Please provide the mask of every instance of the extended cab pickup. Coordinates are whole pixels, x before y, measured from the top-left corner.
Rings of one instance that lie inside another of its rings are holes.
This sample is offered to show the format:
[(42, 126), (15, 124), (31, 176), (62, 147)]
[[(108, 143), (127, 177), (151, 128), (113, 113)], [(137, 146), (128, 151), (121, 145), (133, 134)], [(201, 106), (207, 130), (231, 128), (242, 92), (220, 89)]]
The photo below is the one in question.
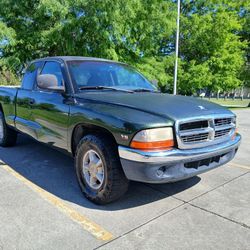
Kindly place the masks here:
[(104, 204), (117, 199), (127, 191), (129, 180), (152, 183), (163, 183), (179, 181), (199, 174), (215, 168), (229, 162), (235, 155), (239, 146), (241, 138), (236, 129), (236, 117), (232, 112), (218, 105), (202, 100), (190, 97), (176, 96), (161, 93), (143, 76), (130, 66), (121, 63), (95, 58), (73, 57), (52, 57), (32, 61), (28, 67), (22, 81), (22, 86), (17, 88), (5, 87), (0, 87), (0, 146), (11, 146), (15, 144), (18, 132), (26, 134), (41, 142), (48, 144), (70, 154), (75, 157), (75, 167), (80, 187), (87, 198), (98, 204)]

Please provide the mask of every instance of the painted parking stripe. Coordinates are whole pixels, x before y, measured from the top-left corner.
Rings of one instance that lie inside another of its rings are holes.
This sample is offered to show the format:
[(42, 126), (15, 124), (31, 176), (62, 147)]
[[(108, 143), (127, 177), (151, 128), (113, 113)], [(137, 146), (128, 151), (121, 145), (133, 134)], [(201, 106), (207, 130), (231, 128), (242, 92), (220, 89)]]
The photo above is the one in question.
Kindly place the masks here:
[(229, 166), (241, 168), (245, 169), (250, 170), (250, 166), (246, 166), (244, 165), (231, 162), (230, 161)]
[(79, 213), (66, 204), (61, 200), (55, 196), (36, 185), (18, 173), (9, 166), (2, 162), (0, 162), (2, 168), (15, 177), (27, 186), (37, 193), (44, 199), (52, 204), (59, 210), (73, 220), (82, 226), (82, 228), (90, 233), (99, 240), (108, 241), (114, 238), (114, 237), (111, 233), (107, 231), (97, 224), (89, 219), (85, 216)]

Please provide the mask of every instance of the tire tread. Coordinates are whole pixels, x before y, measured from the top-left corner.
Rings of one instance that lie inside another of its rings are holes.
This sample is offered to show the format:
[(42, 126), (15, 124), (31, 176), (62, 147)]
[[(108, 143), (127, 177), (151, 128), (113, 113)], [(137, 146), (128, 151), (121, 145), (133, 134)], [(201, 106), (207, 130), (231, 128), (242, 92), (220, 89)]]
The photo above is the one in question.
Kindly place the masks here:
[(3, 129), (4, 135), (2, 140), (0, 140), (0, 146), (5, 147), (10, 147), (15, 145), (17, 140), (17, 132), (12, 129), (8, 127), (5, 121), (3, 113), (0, 110), (0, 119), (2, 119), (3, 125)]
[(76, 155), (75, 167), (78, 168), (77, 163), (77, 158), (81, 156), (81, 153), (86, 142), (90, 142), (98, 146), (101, 150), (107, 159), (109, 167), (111, 172), (109, 176), (107, 185), (102, 195), (98, 195), (94, 197), (86, 193), (84, 188), (81, 184), (78, 175), (78, 181), (83, 192), (88, 199), (95, 203), (100, 205), (109, 203), (113, 201), (118, 199), (125, 194), (128, 188), (129, 182), (124, 173), (122, 168), (118, 154), (117, 146), (110, 138), (105, 135), (91, 135), (87, 135), (82, 138), (77, 146)]

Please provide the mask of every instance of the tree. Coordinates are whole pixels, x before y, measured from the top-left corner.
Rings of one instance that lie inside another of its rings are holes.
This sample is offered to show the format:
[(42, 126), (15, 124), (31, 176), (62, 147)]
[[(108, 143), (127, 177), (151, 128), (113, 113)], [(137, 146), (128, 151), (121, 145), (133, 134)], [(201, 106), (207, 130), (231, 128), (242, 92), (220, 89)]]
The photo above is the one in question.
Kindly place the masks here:
[[(126, 62), (135, 66), (151, 80), (156, 79), (160, 88), (164, 91), (172, 92), (174, 65), (174, 53), (176, 17), (176, 2), (171, 0), (35, 0), (0, 0), (0, 67), (6, 66), (5, 70), (9, 70), (16, 73), (20, 71), (21, 66), (36, 58), (58, 55), (73, 55), (101, 57)], [(250, 23), (249, 12), (250, 0), (195, 0), (182, 0), (181, 7), (181, 16), (180, 53), (178, 79), (178, 92), (184, 94), (193, 94), (202, 89), (207, 89), (211, 91), (228, 91), (242, 84), (249, 84), (249, 27)]]
[(180, 77), (180, 92), (185, 93), (190, 92), (194, 93), (199, 89), (205, 88), (214, 91), (227, 91), (238, 87), (241, 83), (239, 78), (241, 69), (244, 63), (244, 50), (246, 46), (245, 42), (240, 39), (239, 33), (242, 29), (242, 24), (236, 8), (232, 8), (229, 1), (219, 1), (211, 0), (209, 1), (200, 0), (196, 1), (183, 1), (182, 6), (181, 28), (180, 51), (180, 56), (183, 62), (182, 64), (184, 75)]
[(241, 0), (241, 4), (239, 6), (239, 11), (238, 9), (239, 15), (242, 19), (243, 24), (243, 28), (241, 32), (240, 31), (241, 38), (242, 40), (247, 42), (247, 46), (245, 52), (245, 63), (243, 66), (241, 73), (241, 79), (243, 83), (244, 86), (249, 87), (250, 87), (250, 27), (250, 2), (249, 4), (250, 1), (243, 1)]
[(173, 32), (174, 26), (174, 14), (171, 10), (173, 4), (168, 1), (150, 0), (127, 0), (129, 1), (115, 0), (98, 1), (88, 0), (79, 0), (75, 1), (71, 0), (22, 0), (18, 1), (12, 0), (2, 0), (0, 4), (0, 15), (3, 21), (16, 32), (16, 44), (7, 44), (2, 51), (5, 58), (17, 58), (21, 64), (25, 63), (30, 60), (41, 56), (66, 55), (74, 55), (95, 56), (130, 62), (140, 61), (142, 57), (144, 58), (157, 57), (161, 44), (168, 40)]

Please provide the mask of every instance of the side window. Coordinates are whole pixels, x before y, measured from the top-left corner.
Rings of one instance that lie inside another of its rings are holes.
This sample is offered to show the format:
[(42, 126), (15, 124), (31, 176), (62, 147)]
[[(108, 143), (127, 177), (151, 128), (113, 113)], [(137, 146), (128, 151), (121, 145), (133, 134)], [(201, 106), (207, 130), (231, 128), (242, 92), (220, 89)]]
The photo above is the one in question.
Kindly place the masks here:
[(37, 62), (30, 64), (26, 70), (24, 75), (23, 77), (22, 84), (22, 88), (28, 90), (29, 90), (33, 89), (34, 83), (35, 83), (38, 72), (41, 68), (43, 64), (43, 62)]
[(51, 74), (56, 76), (58, 81), (58, 86), (63, 86), (63, 77), (60, 64), (56, 62), (46, 62), (46, 63), (42, 70), (41, 75), (46, 74)]

